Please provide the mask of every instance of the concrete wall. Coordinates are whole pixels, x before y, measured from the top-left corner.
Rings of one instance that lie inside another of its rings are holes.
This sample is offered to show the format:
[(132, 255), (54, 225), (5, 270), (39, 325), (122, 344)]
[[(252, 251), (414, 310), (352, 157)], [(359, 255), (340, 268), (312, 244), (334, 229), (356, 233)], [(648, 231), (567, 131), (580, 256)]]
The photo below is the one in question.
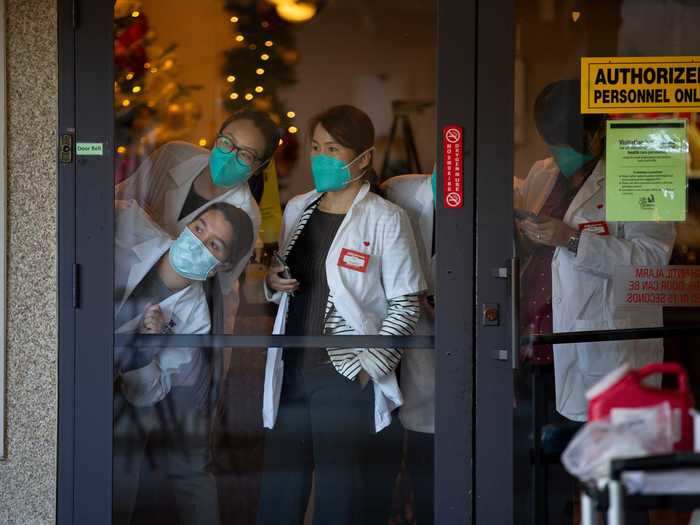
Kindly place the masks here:
[(56, 200), (57, 59), (56, 0), (5, 0), (7, 17), (8, 217), (9, 226), (7, 367), (6, 400), (6, 460), (0, 462), (0, 523), (29, 525), (51, 523), (55, 521), (57, 384), (57, 355)]

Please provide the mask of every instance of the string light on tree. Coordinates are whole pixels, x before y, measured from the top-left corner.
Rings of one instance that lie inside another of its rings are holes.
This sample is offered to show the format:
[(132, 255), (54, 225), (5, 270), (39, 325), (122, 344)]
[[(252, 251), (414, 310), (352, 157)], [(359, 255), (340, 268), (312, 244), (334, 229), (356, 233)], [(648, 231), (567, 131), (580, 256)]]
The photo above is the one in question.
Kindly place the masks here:
[(279, 16), (285, 20), (294, 23), (298, 23), (305, 22), (313, 18), (317, 12), (317, 8), (313, 3), (300, 1), (290, 1), (286, 2), (281, 2), (277, 4), (276, 9)]
[(189, 130), (199, 117), (200, 110), (189, 93), (201, 87), (179, 83), (179, 68), (175, 67), (175, 54), (176, 44), (171, 43), (162, 47), (156, 43), (156, 36), (149, 24), (147, 13), (142, 7), (141, 0), (115, 0), (113, 23), (115, 128), (116, 152), (120, 157), (115, 166), (115, 181), (120, 182), (145, 158), (163, 143), (178, 139), (190, 139)]
[[(282, 16), (278, 8), (281, 4), (292, 3), (300, 3), (313, 6), (314, 13), (319, 13), (326, 4), (328, 0), (224, 0), (226, 15), (226, 23), (231, 20), (231, 45), (226, 52), (222, 72), (222, 80), (226, 80), (223, 95), (226, 109), (231, 112), (246, 108), (252, 108), (267, 112), (275, 123), (289, 134), (294, 112), (289, 111), (281, 95), (283, 88), (296, 84), (295, 65), (300, 59), (291, 18)], [(230, 79), (235, 71), (235, 83), (237, 96), (233, 96)], [(296, 143), (292, 138), (286, 138), (284, 144)]]
[(229, 75), (227, 78), (227, 82), (231, 83), (235, 82), (236, 78), (234, 75)]

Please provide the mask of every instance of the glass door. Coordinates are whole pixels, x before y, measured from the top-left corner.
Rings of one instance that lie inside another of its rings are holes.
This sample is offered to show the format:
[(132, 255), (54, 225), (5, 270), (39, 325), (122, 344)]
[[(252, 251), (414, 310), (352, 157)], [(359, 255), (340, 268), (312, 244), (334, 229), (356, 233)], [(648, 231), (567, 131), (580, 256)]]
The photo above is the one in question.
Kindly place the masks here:
[[(362, 4), (351, 2), (163, 2), (120, 0), (62, 5), (64, 117), (60, 131), (74, 156), (63, 165), (62, 303), (67, 322), (62, 348), (59, 522), (135, 524), (162, 520), (183, 523), (452, 523), (472, 520), (473, 319), (471, 315), (473, 247), (473, 95), (475, 54), (474, 5), (457, 1)], [(457, 131), (463, 147), (456, 177), (462, 180), (459, 206), (442, 188), (447, 162), (454, 178), (453, 157), (446, 157), (447, 128)], [(463, 45), (450, 46), (459, 34)]]
[[(512, 315), (497, 327), (485, 319), (477, 328), (476, 459), (477, 471), (476, 516), (501, 516), (499, 522), (536, 523), (569, 523), (578, 518), (576, 484), (560, 465), (560, 456), (569, 440), (587, 419), (586, 392), (608, 373), (624, 365), (637, 369), (650, 363), (675, 362), (685, 367), (694, 393), (700, 384), (694, 348), (700, 335), (700, 304), (697, 300), (697, 261), (698, 180), (700, 122), (697, 109), (683, 102), (697, 90), (698, 25), (700, 10), (690, 2), (636, 2), (620, 1), (570, 3), (517, 1), (480, 5), (477, 136), (477, 229), (478, 235), (477, 308), (487, 312), (489, 303), (509, 304)], [(583, 96), (580, 78), (584, 57), (607, 68), (624, 58), (630, 80), (600, 80), (599, 111), (581, 111), (596, 95)], [(657, 74), (651, 65), (685, 71), (684, 59), (692, 77), (673, 87), (663, 81), (656, 96), (643, 89), (643, 75)], [(625, 148), (625, 139), (647, 145), (631, 154)], [(675, 389), (674, 381), (656, 376), (654, 384)], [(658, 137), (664, 137), (665, 148), (652, 145)]]

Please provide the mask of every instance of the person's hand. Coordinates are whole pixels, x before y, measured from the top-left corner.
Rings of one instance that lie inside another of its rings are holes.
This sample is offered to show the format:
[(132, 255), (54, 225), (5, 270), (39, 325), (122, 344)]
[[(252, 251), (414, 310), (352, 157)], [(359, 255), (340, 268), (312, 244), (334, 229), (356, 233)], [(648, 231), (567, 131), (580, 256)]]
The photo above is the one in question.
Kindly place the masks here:
[(159, 305), (155, 304), (156, 305), (147, 305), (142, 323), (144, 333), (151, 334), (161, 334), (165, 325), (165, 321)]
[(295, 279), (285, 279), (280, 274), (284, 269), (284, 267), (278, 263), (273, 263), (270, 267), (267, 273), (266, 280), (267, 286), (271, 289), (277, 292), (290, 293), (296, 291), (299, 287), (299, 282)]
[(578, 232), (560, 220), (549, 217), (542, 217), (536, 222), (528, 219), (519, 221), (519, 226), (525, 237), (538, 244), (555, 247), (566, 247), (569, 238)]
[(435, 318), (435, 307), (428, 301), (427, 294), (423, 293), (419, 296), (419, 300), (422, 312), (426, 315), (426, 317), (430, 322), (434, 322)]

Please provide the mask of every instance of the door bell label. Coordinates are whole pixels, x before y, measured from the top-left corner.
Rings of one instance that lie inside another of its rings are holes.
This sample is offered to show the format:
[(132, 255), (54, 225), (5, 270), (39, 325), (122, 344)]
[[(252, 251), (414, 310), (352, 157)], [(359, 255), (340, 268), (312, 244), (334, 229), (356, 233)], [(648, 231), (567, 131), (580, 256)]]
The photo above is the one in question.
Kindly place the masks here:
[(103, 156), (103, 143), (77, 143), (76, 148), (76, 154), (79, 156)]

